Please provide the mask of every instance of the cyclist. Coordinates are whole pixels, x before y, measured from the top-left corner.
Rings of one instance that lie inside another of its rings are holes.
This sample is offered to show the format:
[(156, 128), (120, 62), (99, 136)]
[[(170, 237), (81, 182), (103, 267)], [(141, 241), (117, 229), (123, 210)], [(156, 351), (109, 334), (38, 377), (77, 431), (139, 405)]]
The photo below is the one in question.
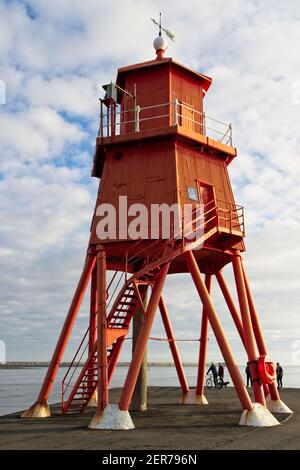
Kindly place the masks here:
[(211, 372), (213, 376), (214, 382), (215, 387), (217, 387), (218, 371), (216, 365), (212, 362), (208, 370), (206, 375), (207, 375)]

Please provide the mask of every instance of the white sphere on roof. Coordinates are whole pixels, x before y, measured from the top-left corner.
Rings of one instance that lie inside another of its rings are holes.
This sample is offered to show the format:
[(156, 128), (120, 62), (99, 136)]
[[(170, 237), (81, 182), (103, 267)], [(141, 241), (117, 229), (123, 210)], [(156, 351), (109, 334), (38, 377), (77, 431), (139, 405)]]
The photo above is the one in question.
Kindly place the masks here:
[(159, 36), (154, 40), (153, 45), (156, 51), (161, 49), (161, 50), (165, 51), (167, 48), (167, 43), (166, 39), (163, 36)]

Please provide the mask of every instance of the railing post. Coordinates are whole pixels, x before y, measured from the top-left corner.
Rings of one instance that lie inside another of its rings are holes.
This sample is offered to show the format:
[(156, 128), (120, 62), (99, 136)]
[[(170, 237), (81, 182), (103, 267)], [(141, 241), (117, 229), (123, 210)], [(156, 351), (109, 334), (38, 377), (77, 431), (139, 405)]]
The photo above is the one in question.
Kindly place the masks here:
[(106, 118), (106, 137), (109, 137), (110, 134), (109, 129), (109, 108), (107, 108), (105, 116)]
[(203, 112), (203, 135), (206, 135), (206, 114), (207, 113)]
[(178, 111), (177, 107), (178, 103), (178, 99), (175, 97), (173, 101), (174, 111), (173, 109), (174, 121), (174, 125), (178, 125)]
[(215, 203), (216, 211), (216, 216), (217, 228), (219, 231), (219, 205), (217, 199)]
[(136, 107), (135, 105), (135, 132), (139, 132), (140, 130), (140, 116), (139, 118), (141, 108), (140, 107), (138, 104)]
[(182, 245), (182, 251), (184, 251), (185, 241), (185, 231), (184, 216), (184, 212), (182, 215), (181, 228), (182, 234), (181, 232), (182, 239), (181, 243)]
[(101, 99), (100, 100), (100, 122), (98, 136), (99, 134), (102, 139), (103, 137), (103, 103)]
[(232, 123), (229, 123), (229, 128), (230, 140), (230, 144), (232, 147)]

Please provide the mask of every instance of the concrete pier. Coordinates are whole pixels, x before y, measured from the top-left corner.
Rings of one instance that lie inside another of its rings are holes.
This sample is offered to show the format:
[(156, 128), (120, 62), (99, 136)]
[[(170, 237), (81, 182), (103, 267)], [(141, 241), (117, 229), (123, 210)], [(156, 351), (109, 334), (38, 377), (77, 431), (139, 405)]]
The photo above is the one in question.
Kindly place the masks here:
[[(23, 420), (19, 418), (20, 413), (0, 417), (0, 449), (158, 449), (263, 449), (267, 450), (280, 449), (300, 449), (300, 389), (286, 389), (281, 392), (282, 399), (296, 413), (292, 415), (275, 415), (282, 425), (271, 428), (256, 428), (237, 426), (242, 412), (234, 389), (230, 388), (215, 391), (207, 389), (206, 394), (209, 402), (208, 406), (180, 405), (181, 394), (179, 388), (149, 387), (148, 412), (130, 411), (136, 429), (125, 431), (89, 430), (87, 427), (95, 411), (92, 407), (83, 415), (72, 415), (62, 416), (59, 405), (51, 406), (52, 414), (51, 418)], [(117, 403), (121, 389), (110, 390), (110, 402)]]

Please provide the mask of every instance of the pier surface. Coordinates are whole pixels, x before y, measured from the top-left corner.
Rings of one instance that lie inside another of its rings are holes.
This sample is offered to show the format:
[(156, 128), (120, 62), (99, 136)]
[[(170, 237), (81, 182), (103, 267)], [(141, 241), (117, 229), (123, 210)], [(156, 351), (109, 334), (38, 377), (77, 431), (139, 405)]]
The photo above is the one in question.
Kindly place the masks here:
[[(295, 415), (275, 415), (282, 425), (271, 428), (256, 428), (237, 426), (242, 411), (233, 388), (206, 391), (206, 396), (209, 402), (208, 406), (190, 405), (179, 405), (180, 390), (172, 387), (149, 387), (149, 403), (147, 412), (130, 412), (136, 429), (127, 431), (102, 431), (88, 430), (87, 426), (95, 412), (95, 408), (89, 408), (84, 415), (70, 415), (62, 416), (59, 405), (52, 405), (52, 417), (44, 419), (20, 419), (18, 413), (0, 417), (0, 449), (88, 449), (211, 449), (300, 449), (300, 389), (286, 389), (281, 392), (281, 398), (289, 407), (295, 411)], [(110, 390), (111, 403), (117, 403), (120, 389)]]

